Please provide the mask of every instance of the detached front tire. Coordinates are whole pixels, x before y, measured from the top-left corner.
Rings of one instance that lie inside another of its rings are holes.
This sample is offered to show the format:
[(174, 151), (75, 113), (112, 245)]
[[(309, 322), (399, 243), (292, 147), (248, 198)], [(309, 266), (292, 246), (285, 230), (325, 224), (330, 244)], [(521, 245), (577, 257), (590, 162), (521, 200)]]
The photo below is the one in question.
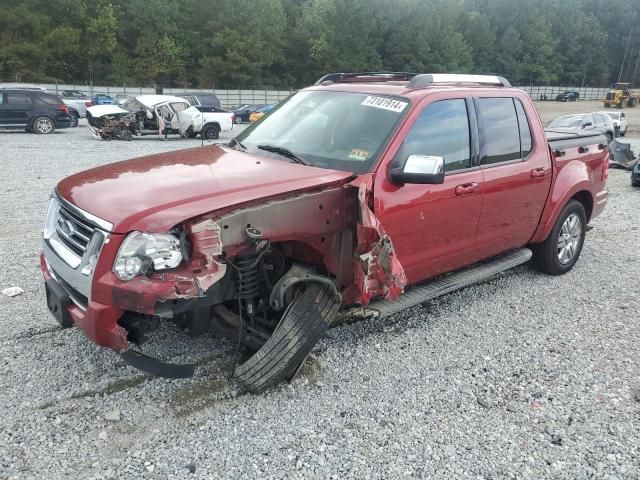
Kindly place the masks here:
[(337, 313), (340, 305), (329, 287), (316, 283), (310, 283), (295, 298), (284, 313), (283, 317), (271, 336), (254, 355), (235, 369), (235, 377), (243, 390), (255, 393), (261, 392), (273, 386), (292, 375), (322, 337)]
[(571, 270), (579, 258), (584, 242), (586, 230), (586, 213), (583, 205), (576, 200), (571, 199), (565, 206), (558, 217), (550, 234), (544, 242), (533, 246), (533, 263), (538, 270), (551, 275), (561, 275)]

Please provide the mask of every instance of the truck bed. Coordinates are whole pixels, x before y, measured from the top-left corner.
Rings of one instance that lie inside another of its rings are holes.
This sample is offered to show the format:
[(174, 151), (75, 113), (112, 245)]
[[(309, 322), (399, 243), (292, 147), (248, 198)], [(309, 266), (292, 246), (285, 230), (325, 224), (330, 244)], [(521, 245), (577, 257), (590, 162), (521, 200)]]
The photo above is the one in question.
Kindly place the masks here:
[(546, 138), (552, 150), (565, 150), (569, 148), (574, 148), (591, 145), (607, 144), (607, 139), (605, 135), (597, 132), (589, 133), (578, 133), (552, 129), (545, 129)]

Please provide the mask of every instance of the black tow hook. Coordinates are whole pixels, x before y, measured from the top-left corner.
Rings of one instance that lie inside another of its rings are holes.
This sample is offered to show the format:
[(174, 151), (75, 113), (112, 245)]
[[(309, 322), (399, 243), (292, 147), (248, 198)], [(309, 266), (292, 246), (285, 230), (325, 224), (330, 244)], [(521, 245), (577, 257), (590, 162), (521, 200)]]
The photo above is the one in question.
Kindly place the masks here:
[(194, 375), (196, 366), (195, 364), (181, 364), (167, 363), (137, 351), (129, 349), (119, 354), (125, 363), (149, 374), (160, 377), (177, 379), (180, 378), (189, 378)]

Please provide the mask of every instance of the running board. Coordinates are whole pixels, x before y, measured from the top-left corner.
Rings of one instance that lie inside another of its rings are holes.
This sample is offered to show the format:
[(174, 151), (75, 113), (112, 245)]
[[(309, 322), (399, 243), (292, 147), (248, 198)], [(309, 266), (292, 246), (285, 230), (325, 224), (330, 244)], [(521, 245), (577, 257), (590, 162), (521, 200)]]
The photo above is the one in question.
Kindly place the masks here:
[(333, 325), (348, 321), (348, 317), (368, 317), (381, 318), (389, 316), (408, 308), (416, 306), (425, 302), (454, 291), (488, 279), (497, 274), (528, 262), (532, 256), (532, 251), (527, 248), (522, 248), (480, 263), (466, 269), (458, 271), (436, 279), (425, 284), (411, 288), (400, 296), (396, 301), (377, 300), (364, 307), (351, 308), (341, 313)]

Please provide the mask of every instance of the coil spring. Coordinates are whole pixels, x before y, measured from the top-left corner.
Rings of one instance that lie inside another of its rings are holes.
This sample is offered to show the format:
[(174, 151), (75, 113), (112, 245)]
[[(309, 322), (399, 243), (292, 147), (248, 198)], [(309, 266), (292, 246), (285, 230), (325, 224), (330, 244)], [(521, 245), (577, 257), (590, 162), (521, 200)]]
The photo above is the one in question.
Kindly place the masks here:
[(258, 273), (258, 266), (261, 255), (254, 253), (243, 256), (243, 257), (236, 260), (235, 265), (238, 272), (238, 297), (241, 299), (252, 299), (258, 296), (260, 292), (260, 281)]

